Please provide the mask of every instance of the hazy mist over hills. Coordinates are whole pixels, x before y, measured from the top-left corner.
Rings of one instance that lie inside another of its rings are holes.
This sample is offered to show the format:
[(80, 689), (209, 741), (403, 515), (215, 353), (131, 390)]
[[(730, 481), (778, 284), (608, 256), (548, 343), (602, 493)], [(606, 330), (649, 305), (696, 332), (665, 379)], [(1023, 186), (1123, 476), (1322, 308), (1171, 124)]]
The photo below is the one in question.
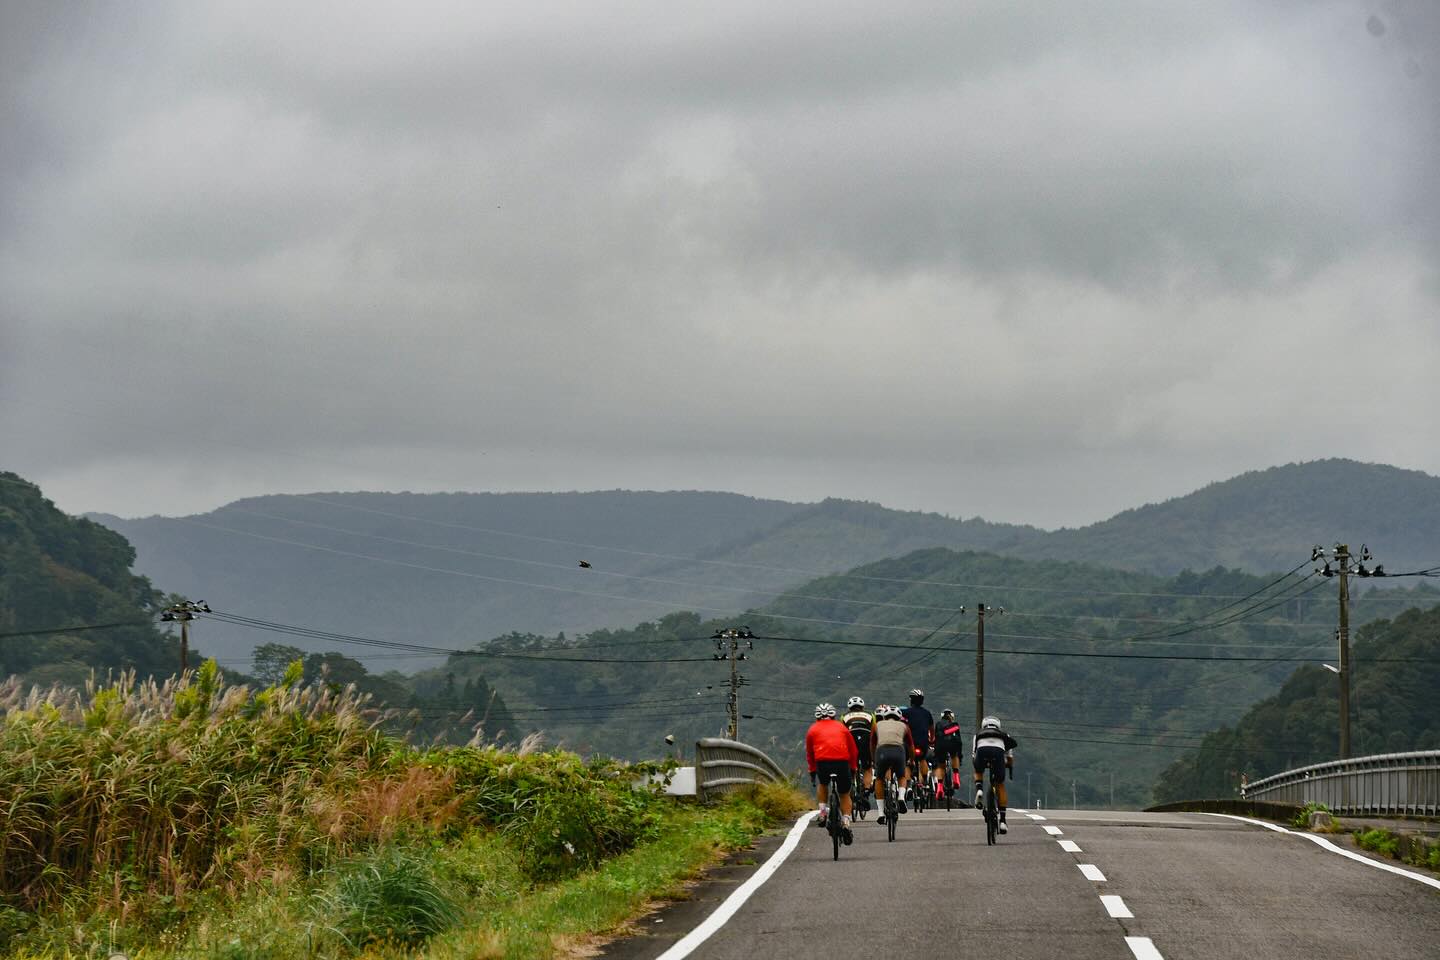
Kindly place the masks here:
[[(344, 632), (462, 648), (513, 630), (548, 634), (623, 627), (683, 609), (714, 617), (762, 605), (787, 588), (821, 575), (930, 547), (984, 551), (1032, 559), (1072, 560), (1159, 575), (1222, 566), (1260, 573), (1289, 569), (1305, 559), (1312, 543), (1367, 542), (1392, 573), (1432, 563), (1440, 534), (1440, 478), (1386, 466), (1329, 459), (1250, 473), (1159, 504), (1142, 506), (1088, 527), (1055, 531), (888, 509), (875, 504), (836, 500), (804, 505), (714, 492), (629, 492), (486, 494), (333, 493), (250, 498), (193, 518), (94, 518), (124, 534), (137, 549), (137, 570), (168, 589), (247, 615)], [(230, 657), (242, 656), (265, 637), (221, 625), (206, 625), (205, 648)]]

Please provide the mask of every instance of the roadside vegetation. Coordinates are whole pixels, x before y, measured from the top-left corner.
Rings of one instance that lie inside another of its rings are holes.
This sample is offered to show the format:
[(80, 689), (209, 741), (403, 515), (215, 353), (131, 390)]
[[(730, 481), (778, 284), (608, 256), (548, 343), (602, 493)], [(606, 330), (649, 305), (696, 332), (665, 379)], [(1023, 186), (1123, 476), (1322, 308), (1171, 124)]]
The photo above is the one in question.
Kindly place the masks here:
[(210, 957), (227, 960), (303, 957), (545, 957), (621, 927), (654, 899), (680, 895), (685, 880), (725, 850), (746, 846), (770, 818), (794, 809), (795, 794), (775, 787), (711, 809), (685, 805), (635, 782), (658, 769), (524, 747), (513, 751), (482, 745), (418, 749), (375, 729), (354, 690), (304, 682), (300, 663), (269, 689), (228, 686), (212, 661), (184, 680), (155, 683), (126, 675), (104, 687), (26, 692), (12, 680), (0, 692), (0, 957)]
[(1374, 828), (1367, 830), (1354, 832), (1352, 836), (1357, 846), (1378, 853), (1383, 856), (1440, 872), (1440, 842), (1417, 834), (1401, 835), (1384, 828)]

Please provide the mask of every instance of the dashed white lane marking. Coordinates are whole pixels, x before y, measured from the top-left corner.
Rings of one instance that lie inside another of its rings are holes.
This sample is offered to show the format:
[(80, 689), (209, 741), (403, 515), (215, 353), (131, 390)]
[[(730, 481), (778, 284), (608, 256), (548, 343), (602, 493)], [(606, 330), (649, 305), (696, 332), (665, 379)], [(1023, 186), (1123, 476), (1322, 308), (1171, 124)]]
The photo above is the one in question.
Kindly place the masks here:
[(1100, 899), (1110, 917), (1119, 919), (1128, 918), (1134, 918), (1133, 914), (1125, 904), (1121, 896), (1115, 895), (1101, 895)]
[(1063, 834), (1063, 831), (1058, 827), (1051, 825), (1045, 825), (1043, 828), (1047, 833), (1053, 836), (1058, 836)]
[(1099, 882), (1106, 882), (1106, 878), (1099, 868), (1092, 864), (1079, 864), (1079, 869), (1086, 878), (1092, 881)]
[(698, 926), (659, 956), (656, 960), (679, 960), (687, 956), (728, 922), (753, 893), (773, 875), (798, 845), (805, 832), (814, 821), (815, 811), (807, 810), (797, 821), (779, 848), (755, 873), (738, 888), (708, 917)]
[(1067, 852), (1076, 853), (1082, 852), (1078, 844), (1070, 840), (1060, 840), (1058, 842), (1061, 848)]
[(1028, 813), (1025, 815), (1034, 821), (1045, 821), (1047, 818), (1041, 815), (1030, 813)]
[(1154, 945), (1151, 939), (1147, 937), (1131, 937), (1127, 936), (1124, 940), (1131, 950), (1136, 960), (1164, 960), (1163, 956)]
[(1323, 848), (1365, 865), (1423, 883), (1436, 889), (1440, 889), (1440, 881), (1417, 873), (1371, 859), (1340, 847), (1323, 837), (1312, 834), (1292, 831), (1277, 825), (1254, 819), (1233, 815), (1209, 813), (1205, 815), (1221, 817), (1263, 827), (1273, 831), (1300, 837), (1314, 842)]

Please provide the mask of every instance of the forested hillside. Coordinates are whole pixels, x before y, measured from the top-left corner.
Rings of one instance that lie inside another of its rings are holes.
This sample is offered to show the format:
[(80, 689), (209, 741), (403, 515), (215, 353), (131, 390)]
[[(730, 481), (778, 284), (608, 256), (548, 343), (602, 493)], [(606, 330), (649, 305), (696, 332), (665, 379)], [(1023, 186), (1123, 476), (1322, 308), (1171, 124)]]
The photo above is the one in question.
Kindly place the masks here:
[[(1440, 480), (1418, 472), (1332, 459), (1250, 473), (1157, 505), (1141, 507), (1088, 527), (1047, 533), (1036, 528), (886, 509), (876, 504), (829, 500), (807, 506), (719, 493), (411, 494), (325, 494), (252, 498), (204, 515), (183, 518), (101, 519), (137, 544), (137, 568), (158, 583), (240, 614), (416, 643), (463, 647), (509, 632), (549, 635), (618, 628), (683, 610), (719, 617), (757, 606), (812, 578), (930, 547), (984, 551), (1033, 559), (1069, 560), (1163, 575), (1222, 566), (1259, 574), (1285, 570), (1304, 560), (1313, 544), (1368, 543), (1392, 572), (1439, 562), (1430, 552), (1440, 540)], [(226, 625), (207, 624), (201, 642), (227, 658), (246, 657), (259, 638)], [(402, 670), (426, 665), (418, 658), (393, 661)]]
[(1304, 558), (1312, 544), (1368, 543), (1391, 572), (1428, 567), (1440, 561), (1440, 477), (1384, 465), (1335, 459), (1274, 467), (1210, 485), (1186, 496), (1126, 511), (1106, 521), (1074, 530), (1060, 530), (1005, 550), (1022, 556), (1082, 560), (1163, 574), (1218, 565), (1258, 572), (1286, 570)]
[[(1021, 776), (1036, 800), (1070, 803), (1071, 788), (1081, 804), (1107, 804), (1113, 775), (1116, 803), (1147, 803), (1156, 776), (1171, 760), (1275, 688), (1297, 663), (1331, 656), (1335, 585), (1304, 570), (1282, 581), (1219, 569), (1167, 578), (1082, 565), (933, 549), (814, 581), (745, 617), (703, 620), (696, 614), (676, 614), (624, 631), (600, 631), (567, 639), (515, 634), (485, 646), (480, 655), (452, 658), (443, 669), (459, 676), (480, 668), (507, 694), (520, 728), (534, 727), (575, 748), (642, 757), (654, 755), (667, 731), (684, 743), (722, 731), (728, 667), (714, 659), (713, 631), (742, 622), (761, 637), (742, 668), (742, 735), (793, 763), (814, 702), (863, 695), (869, 703), (901, 702), (911, 685), (927, 690), (929, 706), (954, 708), (967, 729), (973, 719), (975, 604), (982, 602), (1007, 609), (987, 620), (987, 708), (1001, 715), (1022, 741)], [(1367, 595), (1356, 604), (1356, 622), (1440, 596), (1408, 592)], [(514, 654), (555, 660), (504, 659)]]
[[(985, 547), (1024, 533), (1023, 529), (837, 501), (805, 506), (719, 493), (609, 492), (582, 494), (326, 494), (253, 498), (195, 518), (101, 519), (137, 543), (141, 569), (169, 588), (208, 598), (213, 606), (273, 620), (325, 627), (332, 631), (377, 633), (394, 640), (462, 647), (512, 631), (548, 634), (626, 626), (679, 609), (721, 614), (745, 610), (790, 584), (926, 546)], [(206, 624), (205, 643), (227, 657), (247, 656), (257, 637), (221, 624)], [(402, 668), (423, 667), (424, 660), (401, 661)]]
[(123, 537), (101, 525), (62, 514), (36, 487), (12, 473), (0, 473), (0, 679), (14, 674), (31, 683), (82, 682), (94, 671), (103, 678), (107, 671), (133, 667), (142, 673), (175, 671), (179, 662), (178, 643), (158, 630), (154, 623), (160, 596), (147, 579), (131, 573), (134, 552)]
[[(1241, 772), (1254, 780), (1301, 766), (1335, 759), (1338, 755), (1338, 677), (1313, 663), (1295, 670), (1277, 694), (1256, 704), (1234, 723), (1205, 737), (1200, 747), (1168, 766), (1156, 782), (1155, 795), (1158, 802), (1235, 796)], [(1357, 755), (1440, 748), (1440, 608), (1407, 610), (1394, 618), (1369, 623), (1358, 632), (1353, 647), (1353, 679), (1351, 696), (1352, 754)]]

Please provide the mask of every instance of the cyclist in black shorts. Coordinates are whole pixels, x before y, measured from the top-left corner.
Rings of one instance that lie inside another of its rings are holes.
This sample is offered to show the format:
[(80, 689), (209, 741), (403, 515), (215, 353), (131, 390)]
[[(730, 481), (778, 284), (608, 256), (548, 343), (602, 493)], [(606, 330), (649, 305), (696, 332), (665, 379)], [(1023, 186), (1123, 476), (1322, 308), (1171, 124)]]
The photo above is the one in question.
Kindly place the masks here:
[[(914, 746), (909, 727), (902, 718), (900, 708), (883, 705), (877, 711), (877, 719), (872, 736), (873, 755), (875, 760), (875, 787), (877, 801), (883, 810), (886, 776), (891, 771), (895, 771), (899, 793), (896, 799), (899, 813), (906, 813), (904, 795), (909, 773), (907, 759), (913, 752)], [(885, 825), (886, 819), (883, 812), (876, 822), (880, 825)]]
[(1003, 731), (999, 719), (993, 716), (987, 716), (982, 720), (981, 727), (972, 741), (972, 759), (976, 788), (976, 809), (983, 809), (984, 796), (981, 784), (983, 771), (989, 768), (996, 796), (999, 819), (999, 833), (1007, 833), (1006, 808), (1007, 794), (1005, 782), (1008, 767), (1013, 769), (1013, 751), (1017, 744), (1014, 738)]
[(929, 772), (928, 753), (934, 742), (934, 724), (933, 717), (929, 710), (923, 706), (924, 692), (917, 688), (909, 691), (910, 707), (902, 708), (901, 713), (910, 730), (913, 742), (913, 750), (907, 759), (915, 764), (918, 782), (914, 784), (915, 789), (921, 789), (926, 782)]
[(950, 792), (956, 788), (955, 778), (959, 771), (964, 750), (963, 738), (960, 727), (952, 710), (945, 708), (935, 726), (936, 752), (936, 765), (943, 768), (943, 776), (946, 793)]
[(876, 718), (866, 710), (865, 700), (858, 696), (852, 696), (847, 702), (847, 711), (841, 719), (856, 742), (859, 758), (859, 771), (862, 781), (861, 804), (868, 809), (866, 797), (872, 786), (873, 769), (872, 738)]

